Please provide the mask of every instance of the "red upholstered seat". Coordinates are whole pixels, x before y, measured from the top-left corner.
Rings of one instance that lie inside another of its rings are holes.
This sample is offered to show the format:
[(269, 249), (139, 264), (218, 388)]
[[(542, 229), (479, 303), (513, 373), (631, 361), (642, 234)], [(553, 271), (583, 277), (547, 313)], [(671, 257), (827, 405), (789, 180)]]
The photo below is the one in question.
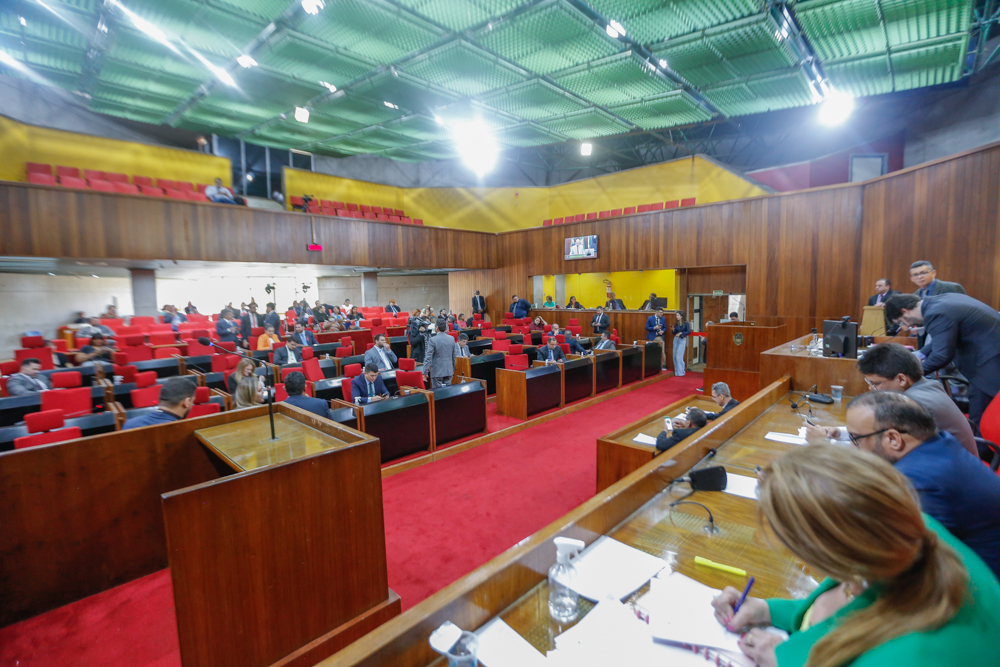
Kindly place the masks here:
[(509, 348), (508, 355), (521, 355), (523, 352), (523, 344), (515, 344), (511, 343)]
[(696, 201), (696, 198), (686, 198), (681, 200), (680, 204), (682, 207), (691, 206), (695, 205)]
[[(172, 332), (156, 332), (149, 334), (149, 343), (153, 345), (169, 345), (177, 342), (176, 335)], [(164, 325), (168, 327), (171, 325)]]
[(656, 203), (651, 203), (649, 206), (649, 211), (654, 211), (663, 210), (663, 202), (658, 202)]
[(15, 360), (19, 367), (25, 359), (33, 358), (38, 359), (42, 370), (52, 370), (54, 366), (51, 354), (45, 353), (45, 351), (37, 348), (29, 348), (25, 349), (18, 349), (14, 350), (15, 356)]
[(63, 372), (53, 373), (50, 378), (53, 389), (64, 389), (82, 387), (82, 374), (78, 371), (65, 371)]
[[(574, 216), (574, 222), (581, 222), (586, 220), (587, 214), (578, 214)], [(596, 218), (596, 213), (595, 215), (595, 220)]]
[(577, 336), (578, 335), (582, 335), (583, 331), (582, 327), (578, 326), (567, 326), (567, 330), (571, 333), (571, 335)]
[(181, 356), (181, 350), (177, 347), (165, 347), (155, 349), (153, 355), (153, 359), (162, 359), (169, 358), (175, 355)]
[(358, 204), (354, 203), (347, 203), (346, 206), (347, 210), (352, 211), (352, 212), (359, 211), (359, 208)]
[(114, 376), (121, 376), (124, 383), (133, 383), (138, 372), (137, 366), (131, 365), (120, 365), (114, 364), (112, 367)]
[(425, 224), (424, 223), (423, 219), (413, 219), (411, 224), (423, 226)]
[(211, 360), (213, 373), (224, 372), (234, 369), (239, 362), (240, 358), (232, 355), (218, 354), (213, 355)]
[(27, 175), (28, 182), (34, 184), (53, 186), (57, 185), (54, 175), (37, 172), (29, 172)]
[(304, 205), (304, 198), (300, 196), (292, 196), (288, 198), (290, 203), (293, 208), (301, 209)]
[(196, 191), (200, 193), (204, 194), (209, 184), (200, 184), (200, 183), (195, 186)]
[(45, 346), (45, 341), (43, 336), (38, 335), (36, 336), (25, 336), (21, 337), (20, 342), (22, 348), (40, 348)]
[(133, 176), (132, 181), (136, 186), (141, 186), (145, 185), (148, 186), (152, 186), (153, 182), (152, 178), (143, 176)]
[(178, 181), (175, 187), (180, 190), (186, 192), (190, 191), (194, 192), (195, 190), (194, 186), (192, 182), (184, 182)]
[(398, 370), (396, 373), (396, 379), (398, 387), (416, 387), (421, 389), (425, 389), (423, 374), (418, 371), (406, 371)]
[(679, 207), (679, 200), (671, 200), (673, 201), (668, 201), (664, 203), (664, 209), (667, 210), (671, 209), (675, 209)]
[(143, 388), (155, 385), (158, 377), (156, 371), (146, 371), (137, 373), (136, 372), (135, 381), (137, 388)]
[[(187, 345), (187, 356), (195, 356), (210, 355), (214, 353), (214, 349), (210, 346), (203, 345), (195, 338), (191, 338), (183, 340)], [(252, 342), (257, 339), (252, 339)]]
[(89, 190), (90, 189), (85, 179), (77, 177), (67, 176), (62, 176), (59, 180), (61, 186), (68, 188)]
[(639, 205), (637, 208), (637, 212), (640, 213), (648, 212), (650, 210), (648, 204), (644, 204), (646, 205)]
[(25, 424), (29, 434), (49, 431), (61, 428), (65, 425), (65, 412), (61, 409), (50, 409), (25, 415)]
[(82, 433), (79, 427), (74, 426), (32, 435), (24, 436), (14, 439), (14, 445), (15, 449), (20, 449), (37, 446), (62, 442), (73, 439), (82, 437)]
[(167, 198), (183, 200), (188, 200), (185, 192), (175, 188), (165, 188), (164, 192)]
[(547, 324), (543, 326), (543, 332), (550, 332), (552, 328), (552, 326), (548, 324)]
[(363, 205), (360, 205), (359, 209), (362, 213), (367, 212), (372, 212), (371, 206), (362, 204)]
[(371, 212), (378, 214), (384, 213), (382, 207), (378, 206), (372, 206), (371, 208)]
[(516, 355), (508, 354), (504, 360), (504, 368), (514, 370), (527, 370), (530, 365), (527, 354), (520, 354)]
[(114, 191), (121, 194), (125, 194), (136, 195), (140, 194), (138, 186), (127, 183), (128, 182), (113, 181)]
[(80, 178), (80, 172), (79, 168), (74, 167), (60, 166), (56, 166), (56, 175), (62, 179), (62, 177)]
[(161, 188), (166, 189), (176, 189), (177, 187), (176, 181), (170, 179), (156, 178), (156, 185)]
[(568, 343), (560, 343), (559, 347), (563, 350), (564, 354), (569, 354), (570, 352), (570, 348)]
[(138, 408), (157, 406), (162, 385), (154, 385), (139, 389), (133, 389), (130, 393), (133, 407)]
[(219, 413), (222, 408), (220, 404), (216, 403), (205, 403), (192, 406), (192, 407), (187, 416), (188, 419)]
[(151, 197), (158, 197), (162, 198), (164, 195), (163, 191), (161, 188), (153, 186), (141, 185), (140, 188), (140, 194)]
[(630, 207), (624, 207), (622, 211), (623, 216), (624, 215), (631, 215), (636, 213), (636, 209), (635, 205)]
[(216, 346), (226, 350), (230, 352), (236, 352), (236, 343), (232, 341), (219, 341), (215, 342)]
[(203, 386), (200, 386), (196, 388), (194, 399), (195, 404), (200, 404), (209, 402), (211, 397), (211, 388)]
[(317, 382), (323, 380), (325, 377), (319, 363), (319, 359), (315, 358), (311, 358), (303, 361), (301, 370), (305, 376), (307, 381), (312, 382)]
[(62, 409), (66, 417), (73, 417), (92, 413), (91, 388), (87, 387), (56, 390), (42, 392), (41, 410)]
[(84, 172), (84, 177), (88, 180), (107, 180), (105, 172), (97, 170), (85, 169)]
[(96, 179), (88, 179), (88, 184), (92, 190), (102, 192), (109, 192), (114, 193), (115, 191), (114, 185), (111, 181)]
[(509, 351), (511, 343), (507, 340), (495, 340), (492, 344), (492, 349), (494, 352), (503, 351)]
[(408, 370), (410, 371), (415, 370), (416, 364), (416, 360), (412, 358), (406, 358), (400, 357), (398, 360), (398, 366), (400, 370)]
[(579, 319), (577, 318), (572, 318), (568, 319), (568, 325), (572, 325), (575, 326), (579, 325)]
[(293, 372), (302, 372), (302, 369), (298, 367), (281, 367), (280, 379), (282, 383), (284, 383), (288, 375)]
[(121, 173), (106, 172), (106, 180), (114, 182), (128, 183), (129, 179), (127, 174)]
[(39, 173), (46, 175), (52, 175), (52, 166), (49, 164), (29, 162), (26, 162), (26, 174)]
[(552, 219), (546, 219), (542, 221), (542, 226), (551, 226), (552, 224)]

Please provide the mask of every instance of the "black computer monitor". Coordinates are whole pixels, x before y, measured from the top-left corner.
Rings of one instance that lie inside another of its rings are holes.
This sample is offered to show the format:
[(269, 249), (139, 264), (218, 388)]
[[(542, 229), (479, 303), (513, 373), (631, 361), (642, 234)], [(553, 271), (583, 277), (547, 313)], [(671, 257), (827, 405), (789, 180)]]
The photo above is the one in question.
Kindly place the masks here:
[(655, 309), (660, 308), (666, 309), (668, 305), (668, 297), (658, 297), (652, 300), (653, 302), (650, 307), (655, 310)]
[(823, 352), (825, 357), (835, 357), (857, 359), (857, 346), (858, 324), (853, 322), (840, 321), (823, 321)]

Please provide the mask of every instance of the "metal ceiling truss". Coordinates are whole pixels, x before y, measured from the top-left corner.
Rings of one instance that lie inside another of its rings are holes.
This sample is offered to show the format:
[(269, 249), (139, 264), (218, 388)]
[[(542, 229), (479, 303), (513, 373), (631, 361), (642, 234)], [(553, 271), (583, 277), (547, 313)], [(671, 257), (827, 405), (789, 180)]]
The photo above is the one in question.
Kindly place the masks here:
[[(736, 118), (816, 103), (832, 87), (859, 97), (949, 82), (983, 69), (998, 56), (985, 45), (1000, 20), (1000, 0), (329, 0), (317, 15), (306, 14), (299, 0), (14, 0), (0, 9), (0, 49), (82, 98), (93, 111), (237, 137), (249, 143), (336, 155), (374, 154), (410, 162), (455, 156), (448, 132), (436, 119), (477, 115), (494, 131), (510, 163), (553, 171), (580, 170), (615, 171), (701, 152), (735, 164), (747, 162), (762, 146)], [(165, 46), (139, 28), (144, 20), (171, 42)], [(290, 119), (300, 105), (312, 112), (308, 125)], [(596, 144), (591, 159), (578, 155), (581, 140)], [(243, 54), (258, 64), (246, 70), (236, 60)], [(235, 88), (222, 83), (219, 76), (233, 77)]]

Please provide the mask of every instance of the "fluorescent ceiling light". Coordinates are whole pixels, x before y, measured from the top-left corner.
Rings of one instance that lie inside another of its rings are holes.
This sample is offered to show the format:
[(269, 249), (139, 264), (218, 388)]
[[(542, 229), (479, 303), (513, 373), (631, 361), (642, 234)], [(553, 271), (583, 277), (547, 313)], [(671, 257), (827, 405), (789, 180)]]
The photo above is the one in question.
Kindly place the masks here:
[(383, 103), (386, 107), (394, 109), (398, 109), (400, 108), (396, 105), (388, 101), (384, 101)]
[(19, 16), (20, 25), (22, 26), (26, 26), (27, 25), (26, 20), (23, 16)]
[(821, 123), (830, 126), (840, 125), (849, 118), (853, 111), (855, 105), (854, 98), (847, 94), (833, 90), (830, 90), (827, 94), (825, 99), (821, 104), (819, 112), (819, 119)]
[(320, 81), (319, 83), (326, 88), (331, 92), (336, 92), (338, 88), (334, 85), (324, 81)]
[(618, 22), (612, 19), (609, 24), (606, 28), (606, 31), (609, 36), (616, 39), (620, 36), (624, 36), (626, 32), (622, 25)]
[(325, 6), (323, 0), (302, 0), (302, 7), (305, 12), (311, 15), (316, 15)]
[(457, 125), (453, 127), (453, 139), (458, 153), (465, 164), (480, 177), (492, 170), (495, 165), (499, 152), (499, 148), (490, 130), (482, 121), (477, 120)]
[(237, 87), (235, 81), (227, 71), (215, 65), (208, 60), (197, 51), (188, 47), (188, 50), (210, 71), (219, 79), (231, 87)]
[(668, 64), (666, 60), (664, 59), (659, 59), (659, 64), (661, 68), (667, 68)]
[(249, 68), (259, 65), (251, 56), (247, 55), (242, 55), (237, 58), (237, 62), (244, 68)]
[(308, 109), (303, 107), (296, 107), (294, 115), (295, 119), (299, 122), (308, 123), (310, 113)]
[(586, 156), (590, 156), (592, 153), (592, 143), (581, 143), (581, 155)]
[(436, 115), (434, 117), (435, 122), (440, 125), (444, 125), (444, 120), (440, 117)]

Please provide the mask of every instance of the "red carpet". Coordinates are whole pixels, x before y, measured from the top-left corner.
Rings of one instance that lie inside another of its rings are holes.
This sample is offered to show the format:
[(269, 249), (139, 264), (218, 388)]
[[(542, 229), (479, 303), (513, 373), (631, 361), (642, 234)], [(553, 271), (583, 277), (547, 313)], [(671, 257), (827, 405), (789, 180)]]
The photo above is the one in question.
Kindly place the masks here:
[[(590, 498), (595, 490), (597, 438), (693, 392), (701, 383), (702, 375), (690, 373), (684, 378), (667, 379), (440, 461), (386, 478), (383, 482), (390, 586), (401, 595), (405, 610), (484, 563)], [(179, 667), (180, 663), (169, 574), (166, 570), (0, 630), (0, 665), (23, 667), (104, 667)], [(495, 431), (499, 420), (491, 403), (490, 429)]]

